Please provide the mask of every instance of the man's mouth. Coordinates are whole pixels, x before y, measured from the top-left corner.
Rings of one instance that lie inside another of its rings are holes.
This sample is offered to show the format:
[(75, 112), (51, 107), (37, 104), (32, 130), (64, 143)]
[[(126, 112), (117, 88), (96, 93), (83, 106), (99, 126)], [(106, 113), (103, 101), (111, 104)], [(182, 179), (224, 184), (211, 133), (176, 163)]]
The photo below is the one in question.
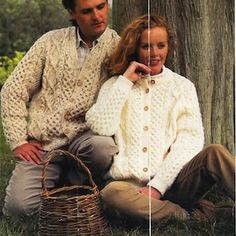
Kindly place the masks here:
[(103, 22), (98, 22), (91, 25), (94, 27), (99, 27), (103, 25)]

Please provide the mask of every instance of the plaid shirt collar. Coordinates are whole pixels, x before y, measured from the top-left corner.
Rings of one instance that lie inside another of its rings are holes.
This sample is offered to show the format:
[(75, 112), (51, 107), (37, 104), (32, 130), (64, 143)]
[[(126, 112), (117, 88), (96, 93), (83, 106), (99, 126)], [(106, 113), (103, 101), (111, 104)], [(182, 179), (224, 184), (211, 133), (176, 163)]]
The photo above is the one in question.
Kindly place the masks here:
[[(77, 49), (81, 47), (90, 49), (92, 49), (88, 47), (88, 46), (81, 37), (80, 35), (80, 31), (78, 26), (77, 29), (77, 46), (76, 44)], [(93, 47), (99, 42), (101, 35), (100, 37), (93, 41), (92, 44), (93, 46), (91, 47)]]

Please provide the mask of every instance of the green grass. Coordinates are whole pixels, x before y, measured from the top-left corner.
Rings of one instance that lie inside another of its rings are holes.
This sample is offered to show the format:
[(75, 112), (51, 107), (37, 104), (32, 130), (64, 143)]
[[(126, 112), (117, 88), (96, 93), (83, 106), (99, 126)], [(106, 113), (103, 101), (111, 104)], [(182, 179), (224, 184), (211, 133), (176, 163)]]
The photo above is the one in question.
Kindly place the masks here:
[[(235, 227), (233, 218), (230, 220), (222, 218), (212, 223), (188, 221), (183, 222), (175, 220), (169, 220), (154, 224), (152, 224), (151, 231), (151, 235), (157, 236), (231, 236), (235, 235)], [(0, 222), (0, 236), (29, 236), (38, 235), (38, 222), (37, 217), (33, 218), (19, 218), (8, 220), (1, 215)], [(12, 171), (14, 167), (14, 162), (9, 148), (6, 144), (2, 130), (1, 121), (0, 119), (0, 208), (2, 208), (5, 194), (5, 189), (8, 183)], [(135, 224), (134, 222), (122, 220), (118, 221), (113, 219), (111, 222), (112, 236), (146, 236), (150, 235), (149, 227), (148, 223), (140, 225)], [(217, 202), (228, 201), (224, 197), (221, 190), (217, 188), (213, 188), (207, 198), (213, 201)]]

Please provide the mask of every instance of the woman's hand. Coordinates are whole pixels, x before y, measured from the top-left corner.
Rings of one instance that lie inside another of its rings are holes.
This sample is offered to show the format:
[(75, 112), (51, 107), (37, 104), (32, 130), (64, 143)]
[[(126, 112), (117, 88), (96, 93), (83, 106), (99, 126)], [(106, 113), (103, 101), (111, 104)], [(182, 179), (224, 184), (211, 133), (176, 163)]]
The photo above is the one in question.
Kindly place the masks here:
[(38, 164), (39, 164), (42, 162), (42, 158), (45, 156), (42, 153), (42, 151), (43, 149), (41, 144), (37, 142), (29, 142), (31, 143), (26, 143), (19, 146), (13, 150), (13, 152), (16, 158), (23, 161), (32, 162)]
[(141, 79), (143, 74), (147, 74), (151, 73), (151, 69), (145, 65), (141, 63), (135, 62), (137, 61), (134, 61), (130, 63), (129, 67), (128, 67), (123, 75), (125, 77), (131, 81), (132, 82), (134, 82), (140, 79)]
[(156, 189), (152, 187), (142, 187), (144, 188), (140, 188), (139, 191), (139, 192), (144, 194), (148, 196), (149, 196), (149, 193), (151, 197), (157, 200), (160, 200), (161, 196), (161, 193)]

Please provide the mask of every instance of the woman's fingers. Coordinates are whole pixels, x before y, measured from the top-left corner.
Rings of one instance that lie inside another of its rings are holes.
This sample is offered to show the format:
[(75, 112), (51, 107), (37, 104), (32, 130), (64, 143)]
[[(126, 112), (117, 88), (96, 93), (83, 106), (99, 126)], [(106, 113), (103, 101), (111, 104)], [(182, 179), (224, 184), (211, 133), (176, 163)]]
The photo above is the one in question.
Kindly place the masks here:
[(148, 74), (151, 73), (151, 69), (145, 65), (141, 63), (134, 61), (133, 62), (132, 61), (123, 75), (125, 77), (131, 81), (134, 82), (142, 78), (144, 74)]

